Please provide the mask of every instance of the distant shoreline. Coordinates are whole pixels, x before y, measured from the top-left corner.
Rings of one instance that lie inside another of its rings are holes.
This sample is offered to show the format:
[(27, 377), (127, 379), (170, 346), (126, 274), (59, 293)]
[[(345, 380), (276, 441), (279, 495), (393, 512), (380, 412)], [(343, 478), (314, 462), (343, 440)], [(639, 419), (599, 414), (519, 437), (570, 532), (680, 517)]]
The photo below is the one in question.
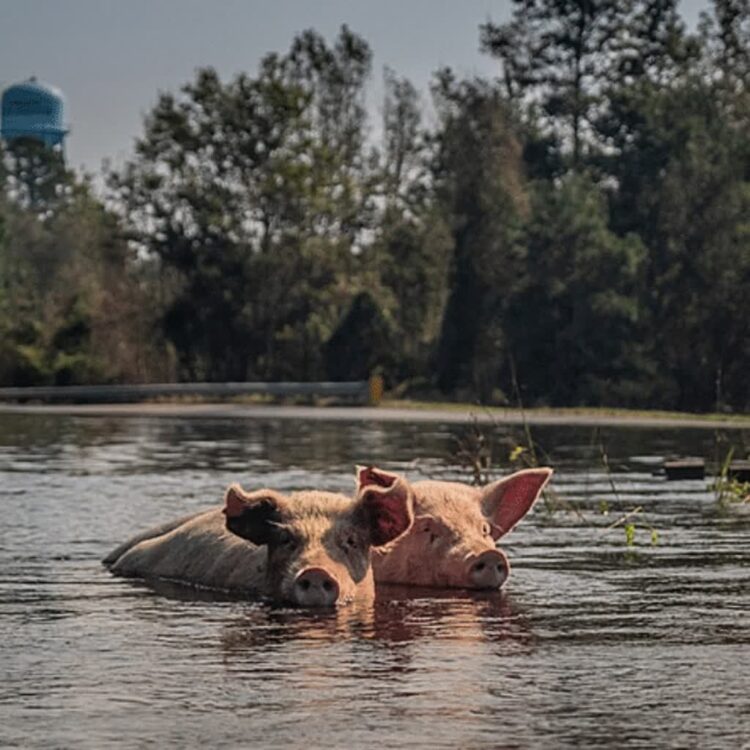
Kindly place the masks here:
[(0, 404), (0, 415), (66, 415), (73, 416), (260, 419), (264, 420), (285, 419), (361, 422), (427, 422), (461, 424), (472, 423), (506, 425), (527, 423), (531, 425), (607, 426), (653, 428), (677, 427), (703, 429), (750, 429), (750, 415), (699, 415), (683, 413), (635, 411), (616, 409), (531, 409), (523, 411), (511, 408), (483, 407), (467, 404), (387, 401), (379, 407), (274, 405), (268, 404), (159, 402), (119, 404), (22, 404)]

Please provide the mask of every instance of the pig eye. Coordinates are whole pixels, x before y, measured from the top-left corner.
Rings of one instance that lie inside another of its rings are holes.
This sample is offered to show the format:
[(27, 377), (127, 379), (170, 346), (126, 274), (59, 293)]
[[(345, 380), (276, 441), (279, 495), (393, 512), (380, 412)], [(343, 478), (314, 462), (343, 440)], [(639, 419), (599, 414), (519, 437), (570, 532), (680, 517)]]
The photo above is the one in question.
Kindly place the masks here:
[(489, 536), (491, 533), (491, 529), (489, 523), (485, 522), (483, 522), (482, 527), (482, 534), (485, 536)]
[(280, 531), (277, 541), (278, 545), (286, 549), (292, 549), (297, 546), (297, 541), (294, 536), (287, 531)]
[(347, 549), (351, 549), (351, 550), (359, 548), (358, 540), (352, 535), (348, 535), (344, 540), (343, 545)]
[(438, 534), (437, 534), (435, 529), (429, 524), (424, 527), (423, 532), (430, 534), (429, 541), (431, 544), (438, 538)]

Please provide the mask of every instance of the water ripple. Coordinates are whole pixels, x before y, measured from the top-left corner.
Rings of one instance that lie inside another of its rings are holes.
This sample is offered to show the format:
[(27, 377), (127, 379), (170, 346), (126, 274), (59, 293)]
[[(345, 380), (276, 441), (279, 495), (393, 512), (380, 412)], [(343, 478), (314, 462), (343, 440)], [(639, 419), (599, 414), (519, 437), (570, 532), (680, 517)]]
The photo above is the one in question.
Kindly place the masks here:
[[(446, 457), (455, 444), (457, 426), (281, 423), (226, 420), (80, 418), (24, 415), (4, 418), (0, 426), (0, 663), (0, 747), (79, 748), (164, 746), (346, 748), (375, 744), (381, 748), (741, 747), (750, 735), (750, 518), (747, 508), (719, 507), (706, 482), (669, 482), (654, 473), (664, 456), (675, 452), (712, 456), (711, 434), (700, 431), (619, 430), (605, 436), (612, 474), (605, 473), (590, 433), (582, 428), (546, 428), (536, 431), (557, 470), (553, 486), (563, 504), (555, 510), (538, 509), (504, 544), (515, 570), (507, 593), (491, 594), (382, 587), (376, 604), (328, 613), (300, 612), (164, 584), (155, 588), (136, 581), (111, 578), (98, 560), (132, 531), (216, 503), (230, 480), (288, 490), (309, 486), (350, 492), (355, 462), (375, 462), (418, 479), (427, 474), (452, 479), (465, 477)], [(627, 548), (622, 529), (606, 527), (637, 504), (636, 545)], [(651, 545), (651, 527), (658, 531), (659, 544)]]

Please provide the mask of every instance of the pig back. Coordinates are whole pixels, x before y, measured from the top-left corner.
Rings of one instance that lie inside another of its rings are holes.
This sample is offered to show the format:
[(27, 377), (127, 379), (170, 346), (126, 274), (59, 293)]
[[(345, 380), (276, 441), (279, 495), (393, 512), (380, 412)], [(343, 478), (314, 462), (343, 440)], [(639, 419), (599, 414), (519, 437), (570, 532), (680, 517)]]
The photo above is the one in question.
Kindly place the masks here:
[[(147, 533), (139, 535), (107, 556), (104, 561), (114, 574), (146, 578), (171, 580), (196, 586), (254, 594), (265, 594), (267, 553), (265, 547), (259, 547), (227, 531), (222, 508), (217, 508), (164, 525), (165, 532), (151, 537)], [(116, 556), (117, 551), (124, 548), (124, 552)]]
[(110, 552), (102, 561), (104, 565), (111, 568), (119, 558), (142, 541), (159, 537), (175, 529), (190, 520), (205, 513), (205, 511), (199, 511), (158, 525), (150, 528), (133, 536)]

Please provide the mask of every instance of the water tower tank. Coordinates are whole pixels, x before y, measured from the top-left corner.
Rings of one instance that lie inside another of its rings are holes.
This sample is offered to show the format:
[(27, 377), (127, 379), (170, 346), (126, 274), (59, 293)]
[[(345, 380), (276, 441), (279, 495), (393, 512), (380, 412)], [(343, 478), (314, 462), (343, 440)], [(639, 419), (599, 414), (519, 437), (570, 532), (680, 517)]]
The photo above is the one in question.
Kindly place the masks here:
[(7, 87), (2, 97), (0, 134), (8, 142), (18, 138), (31, 138), (41, 141), (49, 146), (62, 146), (67, 130), (63, 122), (64, 99), (61, 92), (55, 88), (37, 81), (33, 76), (28, 81)]

